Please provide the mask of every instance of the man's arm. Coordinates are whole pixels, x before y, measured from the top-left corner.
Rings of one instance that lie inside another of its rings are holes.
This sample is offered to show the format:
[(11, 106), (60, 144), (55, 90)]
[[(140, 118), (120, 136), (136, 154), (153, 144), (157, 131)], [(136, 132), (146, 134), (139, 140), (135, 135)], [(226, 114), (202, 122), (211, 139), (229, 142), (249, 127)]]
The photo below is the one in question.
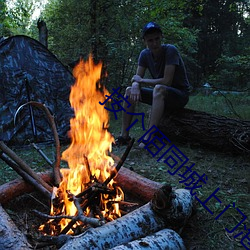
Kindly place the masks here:
[(134, 77), (133, 75), (132, 81), (134, 81), (140, 84), (141, 83), (145, 85), (146, 86), (154, 86), (157, 84), (162, 84), (167, 86), (171, 86), (172, 84), (173, 79), (176, 65), (166, 65), (164, 71), (164, 77), (162, 78), (155, 79), (151, 79), (143, 78), (143, 77), (145, 73), (145, 68), (138, 66), (137, 73)]
[(129, 98), (134, 102), (138, 102), (139, 101), (141, 96), (140, 93), (140, 84), (137, 80), (136, 82), (136, 78), (140, 79), (144, 79), (143, 78), (145, 74), (146, 68), (139, 66), (138, 66), (136, 71), (136, 75), (133, 77), (131, 81), (132, 81), (132, 85), (130, 94)]

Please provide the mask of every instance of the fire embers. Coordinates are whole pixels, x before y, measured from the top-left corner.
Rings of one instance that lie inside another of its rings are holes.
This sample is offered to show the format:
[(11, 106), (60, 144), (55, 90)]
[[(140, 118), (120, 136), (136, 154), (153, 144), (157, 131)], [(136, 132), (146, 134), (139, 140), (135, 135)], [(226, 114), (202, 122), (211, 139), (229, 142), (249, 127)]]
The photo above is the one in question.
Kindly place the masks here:
[(67, 202), (72, 204), (75, 209), (75, 215), (67, 215), (68, 213), (65, 203), (63, 192), (58, 188), (56, 196), (53, 200), (53, 204), (51, 208), (51, 215), (46, 217), (50, 219), (43, 225), (40, 228), (43, 234), (49, 235), (70, 234), (76, 235), (83, 232), (90, 226), (95, 227), (100, 226), (121, 216), (121, 212), (119, 209), (119, 205), (120, 203), (124, 204), (123, 199), (123, 193), (120, 187), (114, 184), (112, 187), (108, 187), (107, 185), (100, 183), (96, 180), (95, 182), (87, 184), (83, 192), (76, 195), (72, 194), (69, 190), (66, 191), (67, 195), (66, 199), (68, 200)]

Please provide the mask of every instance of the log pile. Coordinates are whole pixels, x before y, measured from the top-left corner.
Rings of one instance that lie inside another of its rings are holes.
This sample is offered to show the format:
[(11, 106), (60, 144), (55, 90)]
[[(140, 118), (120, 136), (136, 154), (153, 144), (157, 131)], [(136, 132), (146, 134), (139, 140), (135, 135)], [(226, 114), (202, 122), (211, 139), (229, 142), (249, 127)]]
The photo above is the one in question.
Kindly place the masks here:
[[(131, 249), (137, 249), (144, 244), (148, 246), (156, 244), (154, 239), (159, 239), (158, 244), (165, 244), (166, 248), (173, 249), (185, 249), (184, 243), (178, 234), (191, 216), (193, 208), (193, 198), (188, 190), (184, 189), (174, 190), (169, 186), (163, 186), (158, 183), (149, 180), (129, 170), (122, 167), (123, 164), (134, 142), (133, 139), (126, 149), (124, 154), (111, 172), (109, 177), (103, 183), (91, 176), (90, 167), (88, 173), (91, 181), (89, 186), (82, 192), (76, 195), (74, 195), (67, 190), (68, 199), (73, 202), (77, 210), (76, 214), (70, 218), (64, 215), (52, 216), (43, 214), (36, 210), (36, 214), (47, 219), (59, 220), (67, 218), (71, 220), (67, 226), (61, 231), (59, 236), (41, 237), (41, 244), (36, 244), (36, 247), (52, 244), (63, 249), (107, 249), (118, 247), (118, 245), (130, 244), (129, 247), (134, 247)], [(53, 168), (53, 172), (38, 174), (31, 169), (28, 164), (16, 155), (4, 142), (0, 141), (0, 158), (16, 171), (24, 180), (14, 181), (10, 184), (0, 185), (0, 200), (1, 204), (6, 203), (13, 198), (21, 194), (21, 190), (25, 193), (35, 189), (48, 199), (52, 197), (55, 189), (60, 182), (61, 176), (60, 170), (59, 146), (58, 140), (57, 140), (57, 159), (55, 165), (49, 163)], [(125, 193), (133, 194), (143, 205), (133, 211), (128, 213), (121, 217), (109, 222), (99, 213), (97, 205), (100, 204), (100, 195), (112, 195), (118, 191), (108, 187), (109, 182), (114, 179), (119, 184)], [(85, 224), (85, 228), (81, 234), (77, 236), (80, 230), (73, 236), (65, 235), (76, 222)], [(90, 206), (95, 208), (90, 217), (84, 214), (84, 209)], [(86, 158), (85, 165), (88, 170), (88, 159)], [(100, 218), (92, 217), (95, 212)], [(58, 202), (60, 206), (60, 197), (59, 195)], [(25, 242), (20, 241), (22, 245), (27, 243)], [(0, 215), (5, 214), (1, 210)], [(54, 128), (55, 139), (57, 139)], [(53, 126), (53, 121), (51, 118), (51, 123)]]
[[(188, 190), (177, 190), (173, 191), (170, 186), (164, 187), (156, 182), (147, 179), (127, 169), (121, 167), (115, 179), (120, 181), (120, 185), (124, 192), (132, 193), (136, 197), (140, 197), (141, 201), (146, 204), (120, 218), (98, 227), (92, 227), (81, 235), (73, 236), (60, 235), (55, 241), (53, 236), (51, 242), (64, 249), (78, 249), (79, 245), (85, 249), (94, 249), (92, 243), (96, 244), (97, 234), (100, 239), (100, 245), (98, 249), (106, 249), (102, 246), (117, 247), (120, 245), (118, 249), (124, 247), (120, 244), (128, 244), (127, 247), (131, 245), (132, 249), (138, 249), (143, 244), (156, 246), (155, 240), (158, 239), (171, 249), (185, 249), (183, 241), (176, 231), (183, 227), (190, 216), (192, 212), (193, 204), (193, 200)], [(7, 187), (4, 185), (0, 186), (1, 193), (0, 202), (5, 202), (11, 198), (13, 193), (15, 197), (15, 190), (21, 188), (24, 193), (32, 191), (31, 185), (25, 181), (21, 180), (15, 180)], [(51, 172), (39, 174), (40, 178), (50, 183), (52, 175)], [(140, 187), (134, 190), (130, 187), (132, 182), (136, 187)], [(44, 239), (48, 245), (49, 238)], [(7, 188), (11, 186), (11, 193)], [(19, 195), (21, 194), (19, 189)]]
[(187, 109), (182, 109), (175, 113), (166, 116), (162, 119), (160, 123), (159, 128), (168, 138), (174, 141), (179, 141), (185, 143), (195, 144), (195, 145), (199, 144), (207, 148), (225, 152), (241, 153), (246, 154), (250, 152), (250, 121), (247, 121), (209, 114), (204, 112)]
[[(71, 237), (60, 249), (62, 250), (77, 249), (84, 249), (88, 250), (93, 249), (108, 249), (113, 248), (119, 245), (125, 244), (135, 240), (144, 241), (139, 239), (158, 232), (157, 236), (161, 235), (161, 238), (164, 238), (164, 232), (167, 239), (169, 249), (185, 249), (184, 244), (179, 235), (175, 232), (169, 231), (159, 232), (165, 228), (175, 228), (173, 229), (178, 230), (185, 225), (187, 219), (191, 216), (193, 207), (193, 200), (189, 191), (185, 189), (179, 189), (173, 192), (170, 186), (164, 186), (156, 192), (153, 198), (150, 202), (128, 214), (104, 225), (102, 227), (92, 228), (80, 235), (75, 237)], [(150, 242), (155, 238), (151, 236), (152, 239), (146, 238)], [(138, 243), (132, 243), (136, 245)]]

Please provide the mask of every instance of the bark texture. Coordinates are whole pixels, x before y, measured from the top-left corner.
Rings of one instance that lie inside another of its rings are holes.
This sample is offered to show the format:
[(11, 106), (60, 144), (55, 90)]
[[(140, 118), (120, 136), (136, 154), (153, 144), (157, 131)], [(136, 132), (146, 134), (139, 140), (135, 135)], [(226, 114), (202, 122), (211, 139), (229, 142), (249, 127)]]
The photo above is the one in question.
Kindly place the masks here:
[(39, 30), (39, 42), (43, 44), (47, 49), (48, 45), (48, 30), (45, 22), (39, 18), (37, 22), (37, 27)]
[(136, 198), (145, 203), (150, 201), (152, 198), (154, 194), (154, 193), (163, 185), (159, 183), (151, 180), (140, 175), (126, 168), (122, 167), (118, 173), (114, 180), (115, 180), (125, 193), (125, 196), (127, 192), (128, 193), (132, 195)]
[[(29, 193), (35, 191), (35, 188), (31, 185), (26, 182), (22, 179), (16, 179), (12, 181), (11, 181), (0, 186), (0, 204), (5, 204), (9, 202), (11, 200), (15, 198), (24, 194), (25, 193)], [(52, 172), (46, 172), (42, 173), (38, 173), (38, 176), (44, 181), (48, 183), (53, 182), (53, 176)]]
[(208, 148), (226, 152), (246, 153), (250, 153), (250, 121), (246, 121), (235, 119), (214, 115), (208, 113), (187, 109), (183, 109), (177, 112), (166, 116), (162, 119), (160, 123), (159, 128), (168, 138), (174, 141), (178, 141), (186, 143), (195, 144), (199, 144)]
[(146, 250), (144, 249), (151, 250), (167, 250), (165, 249), (172, 250), (184, 250), (186, 249), (183, 241), (181, 237), (174, 231), (170, 229), (163, 229), (153, 234), (125, 244), (117, 246), (111, 249), (112, 250)]
[(174, 228), (177, 230), (181, 228), (192, 213), (193, 199), (189, 191), (185, 189), (180, 189), (172, 192), (172, 189), (168, 187), (167, 189), (164, 188), (159, 190), (159, 194), (155, 195), (152, 201), (124, 216), (97, 228), (92, 228), (80, 235), (71, 238), (60, 248), (61, 250), (80, 249), (92, 250), (97, 249), (109, 249), (119, 245), (127, 243), (157, 232), (165, 228)]
[(2, 207), (0, 204), (0, 249), (11, 250), (25, 250), (32, 249), (27, 240), (24, 236), (17, 228), (11, 219)]

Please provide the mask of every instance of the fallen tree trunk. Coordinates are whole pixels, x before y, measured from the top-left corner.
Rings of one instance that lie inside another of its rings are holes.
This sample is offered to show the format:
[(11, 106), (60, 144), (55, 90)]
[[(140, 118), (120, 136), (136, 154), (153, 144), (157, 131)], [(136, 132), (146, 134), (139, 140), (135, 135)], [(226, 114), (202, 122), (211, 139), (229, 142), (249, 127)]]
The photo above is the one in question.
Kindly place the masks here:
[(155, 250), (159, 249), (159, 250), (163, 249), (174, 250), (184, 250), (186, 249), (182, 239), (176, 232), (170, 229), (163, 229), (153, 234), (137, 240), (129, 242), (125, 244), (120, 245), (113, 248), (110, 250), (146, 250), (144, 249), (151, 250)]
[(32, 249), (27, 240), (24, 236), (17, 228), (13, 222), (5, 211), (0, 204), (0, 249), (11, 250), (23, 250)]
[(191, 215), (193, 206), (193, 199), (189, 191), (185, 189), (180, 189), (173, 192), (170, 186), (167, 186), (160, 189), (158, 194), (153, 197), (152, 201), (124, 216), (97, 228), (92, 228), (80, 235), (71, 238), (60, 248), (61, 250), (78, 249), (84, 249), (88, 250), (99, 249), (109, 249), (121, 244), (124, 244), (156, 232), (167, 227), (170, 228), (180, 229)]
[(204, 112), (187, 109), (183, 109), (179, 111), (170, 115), (165, 116), (160, 123), (159, 128), (170, 140), (183, 142), (184, 143), (199, 144), (208, 148), (215, 149), (221, 151), (227, 152), (248, 153), (250, 152), (250, 121), (246, 121), (235, 119), (209, 114)]

